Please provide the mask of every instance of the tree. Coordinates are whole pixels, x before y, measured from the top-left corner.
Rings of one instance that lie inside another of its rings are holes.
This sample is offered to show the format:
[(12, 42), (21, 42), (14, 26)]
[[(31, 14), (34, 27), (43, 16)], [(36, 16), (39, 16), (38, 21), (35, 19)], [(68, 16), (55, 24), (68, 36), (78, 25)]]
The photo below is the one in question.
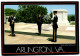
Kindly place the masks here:
[(71, 21), (75, 21), (75, 15), (68, 15), (68, 21), (70, 22)]
[(17, 11), (13, 9), (9, 8), (7, 8), (3, 11), (5, 11), (5, 15), (8, 16), (12, 15), (11, 14), (12, 11), (14, 14), (13, 13), (14, 17)]
[(52, 18), (52, 11), (50, 14), (50, 18)]
[(49, 23), (51, 23), (52, 13), (51, 11), (49, 15), (49, 21), (48, 19)]
[(36, 20), (39, 12), (41, 12), (43, 17), (45, 15), (47, 14), (47, 10), (46, 7), (45, 7), (38, 5), (19, 5), (19, 8), (17, 12), (18, 12), (16, 16), (16, 21), (19, 22), (20, 21), (21, 22), (32, 23), (36, 23)]

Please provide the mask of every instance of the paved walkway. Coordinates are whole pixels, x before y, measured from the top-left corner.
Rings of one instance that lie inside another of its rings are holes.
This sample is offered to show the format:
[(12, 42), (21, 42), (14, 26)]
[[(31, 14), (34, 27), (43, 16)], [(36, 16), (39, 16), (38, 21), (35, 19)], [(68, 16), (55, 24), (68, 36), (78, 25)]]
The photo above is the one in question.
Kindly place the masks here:
[(8, 44), (63, 44), (70, 43), (68, 44), (75, 43), (75, 29), (74, 28), (76, 27), (71, 25), (67, 26), (59, 26), (57, 34), (58, 34), (57, 38), (57, 42), (51, 42), (52, 38), (53, 34), (52, 36), (52, 30), (53, 32), (52, 27), (52, 26), (47, 24), (43, 24), (42, 27), (42, 35), (38, 36), (40, 35), (34, 34), (38, 32), (37, 25), (38, 24), (24, 23), (16, 23), (15, 26), (15, 32), (16, 36), (15, 37), (9, 36), (10, 34), (10, 28), (9, 24), (5, 24), (5, 35), (4, 40), (5, 42), (3, 43)]

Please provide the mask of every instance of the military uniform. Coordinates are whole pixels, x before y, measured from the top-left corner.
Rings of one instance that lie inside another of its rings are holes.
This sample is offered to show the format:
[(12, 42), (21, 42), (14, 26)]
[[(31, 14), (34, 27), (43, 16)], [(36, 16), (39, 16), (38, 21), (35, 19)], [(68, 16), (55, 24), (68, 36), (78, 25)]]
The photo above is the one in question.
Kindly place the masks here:
[(39, 34), (38, 32), (39, 36), (41, 33), (41, 28), (43, 21), (42, 17), (43, 18), (42, 16), (38, 16), (37, 19), (38, 30)]
[(10, 24), (11, 30), (11, 35), (14, 36), (15, 36), (14, 31), (14, 16), (9, 16), (8, 22), (9, 20)]
[(53, 42), (56, 42), (57, 40), (57, 32), (58, 24), (57, 26), (58, 18), (56, 14), (53, 18), (52, 23), (53, 21)]

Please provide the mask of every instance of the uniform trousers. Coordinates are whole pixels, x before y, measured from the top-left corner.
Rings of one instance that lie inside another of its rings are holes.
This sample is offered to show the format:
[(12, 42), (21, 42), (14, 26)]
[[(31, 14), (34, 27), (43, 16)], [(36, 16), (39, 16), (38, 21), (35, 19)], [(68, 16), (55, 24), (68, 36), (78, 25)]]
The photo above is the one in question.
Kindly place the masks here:
[(38, 24), (38, 33), (41, 34), (41, 28), (42, 24)]
[(14, 35), (14, 25), (11, 25), (11, 34)]
[(53, 42), (56, 42), (57, 40), (57, 29), (53, 28)]

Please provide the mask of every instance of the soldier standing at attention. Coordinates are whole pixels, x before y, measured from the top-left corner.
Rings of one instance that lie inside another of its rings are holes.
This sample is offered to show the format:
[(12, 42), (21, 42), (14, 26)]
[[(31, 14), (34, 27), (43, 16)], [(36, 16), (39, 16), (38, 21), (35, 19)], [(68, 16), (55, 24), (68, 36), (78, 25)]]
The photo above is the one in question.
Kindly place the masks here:
[(56, 42), (57, 40), (57, 27), (58, 29), (57, 21), (58, 23), (57, 11), (54, 11), (53, 14), (54, 15), (52, 20), (53, 24), (53, 42)]
[(37, 18), (37, 22), (38, 28), (38, 35), (41, 35), (41, 28), (43, 21), (43, 19), (41, 18), (43, 18), (41, 14), (41, 12), (39, 12), (39, 14)]
[(11, 12), (11, 17), (10, 15), (8, 21), (10, 22), (11, 32), (10, 36), (11, 34), (11, 36), (15, 36), (14, 31), (14, 18), (16, 17), (13, 16), (13, 12)]

